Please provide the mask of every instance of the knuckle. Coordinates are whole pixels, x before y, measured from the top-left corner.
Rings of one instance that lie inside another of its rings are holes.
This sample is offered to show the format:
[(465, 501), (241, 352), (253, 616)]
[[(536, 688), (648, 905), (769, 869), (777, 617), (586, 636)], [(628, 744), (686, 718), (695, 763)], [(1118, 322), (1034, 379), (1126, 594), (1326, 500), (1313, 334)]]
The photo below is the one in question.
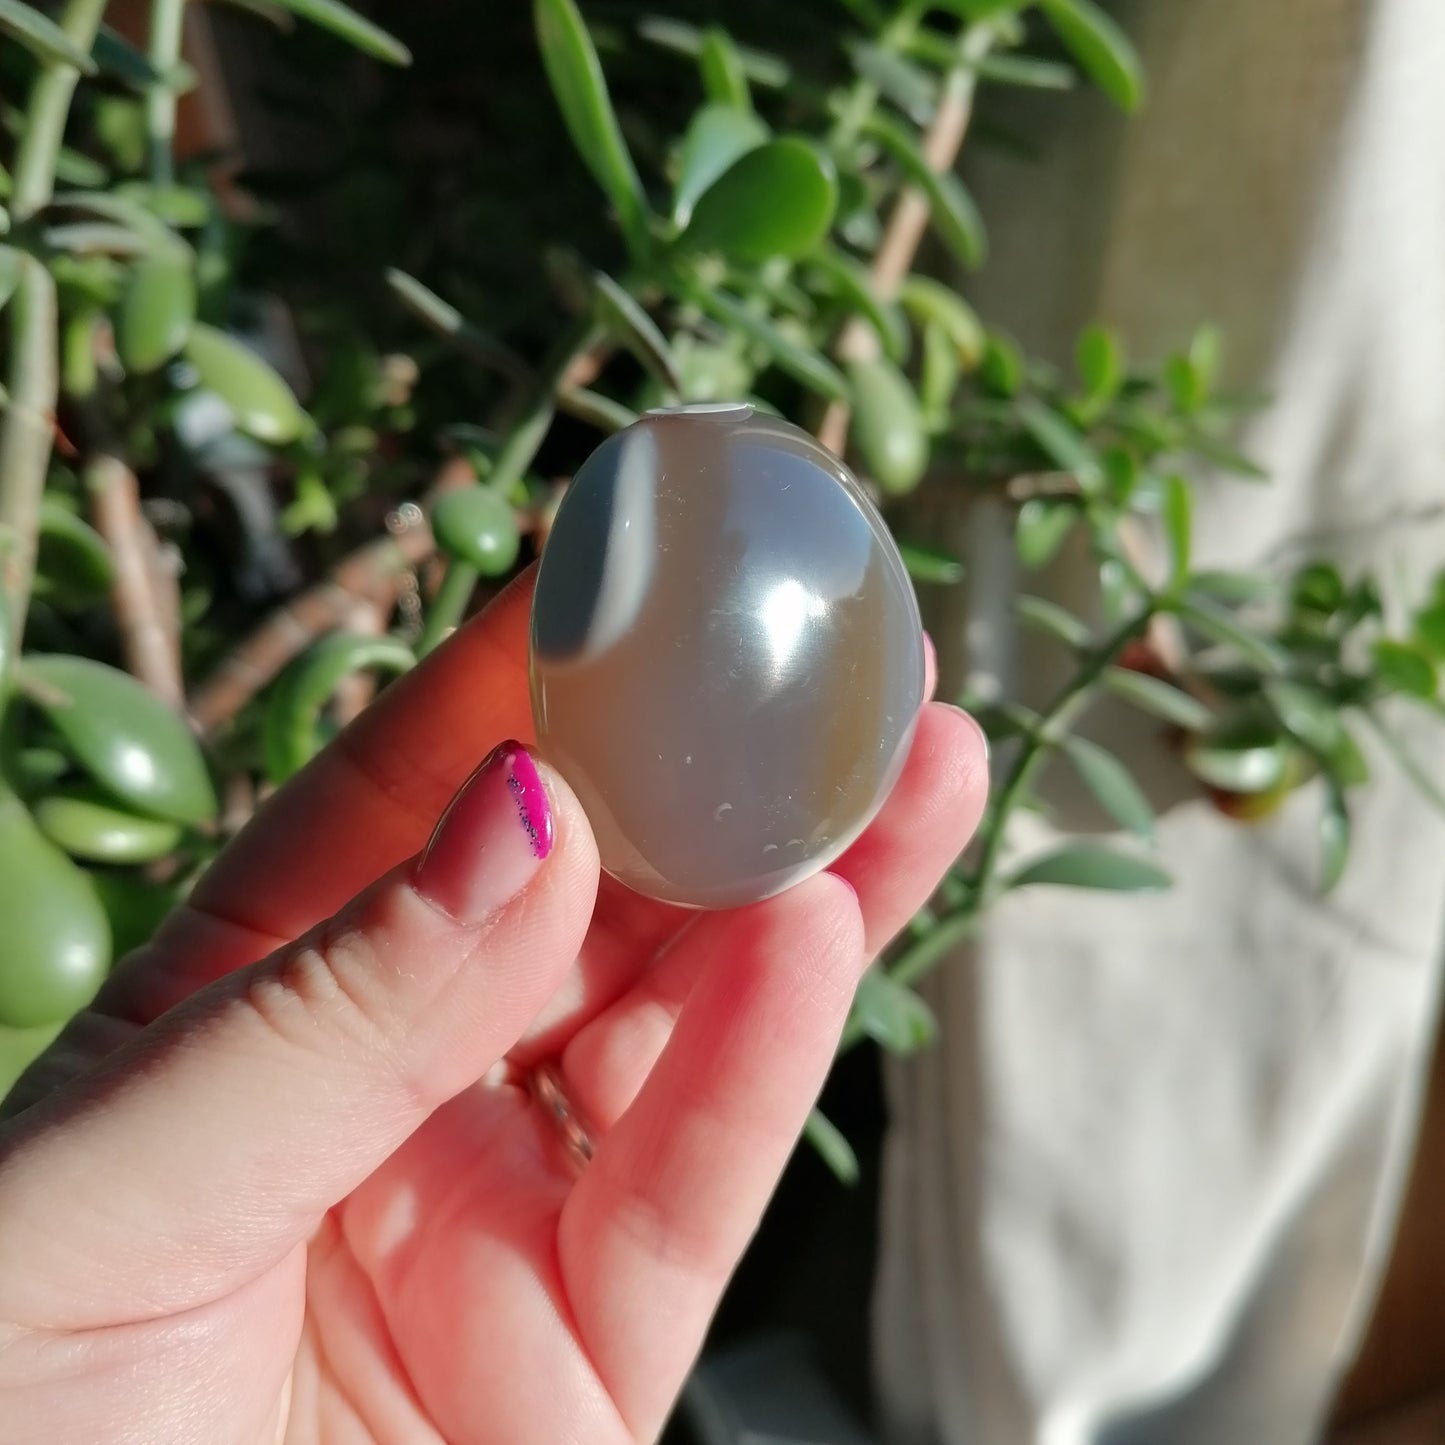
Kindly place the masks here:
[(388, 1014), (383, 989), (377, 984), (373, 945), (363, 932), (355, 928), (331, 924), (291, 945), (256, 967), (245, 985), (245, 1003), (266, 1029), (293, 1046), (334, 1052), (338, 1049), (372, 1060), (393, 1058), (398, 1048), (397, 1035)]

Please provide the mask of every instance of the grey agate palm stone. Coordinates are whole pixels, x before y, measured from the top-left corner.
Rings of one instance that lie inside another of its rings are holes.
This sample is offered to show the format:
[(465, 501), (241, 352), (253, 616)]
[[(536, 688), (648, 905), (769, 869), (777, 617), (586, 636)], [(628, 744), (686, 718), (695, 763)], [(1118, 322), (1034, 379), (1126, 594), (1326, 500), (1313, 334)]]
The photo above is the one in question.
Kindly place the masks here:
[(539, 569), (532, 611), (531, 701), (541, 751), (574, 788), (592, 823), (606, 870), (639, 893), (694, 907), (730, 907), (774, 895), (827, 866), (854, 840), (877, 812), (901, 769), (923, 699), (924, 657), (918, 608), (899, 553), (881, 518), (848, 470), (804, 431), (742, 405), (709, 405), (652, 412), (605, 442), (579, 470), (559, 510)]

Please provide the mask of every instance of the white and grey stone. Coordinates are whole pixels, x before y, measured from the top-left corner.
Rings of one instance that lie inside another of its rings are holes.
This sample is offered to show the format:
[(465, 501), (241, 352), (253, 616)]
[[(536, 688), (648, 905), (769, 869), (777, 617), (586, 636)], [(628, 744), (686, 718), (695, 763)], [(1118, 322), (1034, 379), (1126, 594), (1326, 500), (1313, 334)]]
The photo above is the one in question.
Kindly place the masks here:
[(732, 907), (778, 893), (830, 864), (877, 812), (902, 765), (923, 699), (924, 657), (918, 610), (902, 560), (882, 519), (846, 468), (804, 431), (743, 404), (654, 411), (606, 441), (579, 470), (560, 508), (539, 570), (532, 615), (532, 699), (539, 746), (578, 794), (596, 833), (605, 869), (640, 893), (697, 907)]

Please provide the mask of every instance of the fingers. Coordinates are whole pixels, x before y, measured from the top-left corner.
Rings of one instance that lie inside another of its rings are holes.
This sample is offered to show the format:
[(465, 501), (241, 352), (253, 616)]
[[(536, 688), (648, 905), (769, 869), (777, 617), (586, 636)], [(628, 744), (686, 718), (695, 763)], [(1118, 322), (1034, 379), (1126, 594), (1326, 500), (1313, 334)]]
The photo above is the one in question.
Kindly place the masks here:
[(88, 1328), (190, 1307), (227, 1292), (282, 1258), (311, 1232), (322, 1213), (354, 1189), (440, 1105), (480, 1077), (515, 1041), (576, 956), (592, 910), (597, 880), (596, 848), (579, 806), (555, 774), (543, 781), (526, 751), (508, 745), (458, 794), (421, 859), (396, 869), (299, 941), (209, 987), (116, 1052), (97, 1073), (20, 1116), (0, 1156), (0, 1317), (38, 1328)]
[[(866, 952), (874, 955), (932, 894), (944, 870), (965, 847), (981, 815), (987, 791), (987, 756), (982, 737), (973, 721), (949, 706), (931, 705), (924, 708), (905, 769), (880, 814), (857, 844), (830, 870), (850, 881), (858, 896), (864, 924)], [(698, 917), (635, 981), (632, 988), (578, 1031), (561, 1057), (569, 1095), (594, 1125), (606, 1129), (627, 1109), (667, 1042), (678, 1014), (712, 952), (695, 934), (703, 919)]]
[(937, 702), (923, 708), (907, 765), (876, 820), (831, 870), (851, 883), (858, 894), (867, 930), (866, 949), (876, 955), (933, 893), (946, 869), (970, 842), (982, 815), (988, 792), (988, 747), (980, 726), (962, 710)]
[(532, 739), (527, 673), (527, 632), (533, 574), (528, 570), (481, 614), (382, 695), (338, 740), (269, 800), (202, 879), (188, 907), (173, 914), (153, 944), (118, 969), (96, 1004), (103, 1011), (147, 1023), (207, 980), (253, 961), (327, 917), (364, 886), (422, 847), (441, 808), (491, 748), (504, 738)]
[(687, 936), (705, 958), (669, 1041), (635, 1101), (603, 1141), (566, 1202), (558, 1226), (558, 1264), (580, 1338), (634, 1434), (651, 1439), (701, 1341), (726, 1279), (749, 1239), (824, 1080), (864, 961), (862, 922), (851, 890), (825, 873), (762, 905), (702, 917)]

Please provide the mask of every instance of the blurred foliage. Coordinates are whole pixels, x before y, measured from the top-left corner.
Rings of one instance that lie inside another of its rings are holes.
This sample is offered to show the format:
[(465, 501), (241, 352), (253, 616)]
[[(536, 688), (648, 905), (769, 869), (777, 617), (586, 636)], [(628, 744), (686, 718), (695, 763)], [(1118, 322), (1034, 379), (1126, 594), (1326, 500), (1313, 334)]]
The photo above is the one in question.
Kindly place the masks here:
[[(1229, 816), (1255, 821), (1307, 788), (1318, 811), (1320, 888), (1336, 884), (1348, 860), (1351, 794), (1369, 778), (1360, 730), (1371, 730), (1437, 805), (1445, 801), (1398, 741), (1387, 705), (1400, 698), (1438, 712), (1445, 650), (1445, 574), (1410, 617), (1386, 619), (1374, 581), (1315, 561), (1286, 576), (1200, 571), (1191, 545), (1195, 490), (1213, 478), (1262, 479), (1231, 443), (1248, 402), (1221, 387), (1222, 338), (1205, 325), (1159, 365), (1131, 360), (1123, 337), (1091, 325), (1067, 369), (1036, 360), (974, 310), (957, 279), (986, 262), (987, 224), (951, 163), (977, 90), (1025, 88), (1055, 107), (1079, 84), (1132, 111), (1146, 86), (1129, 40), (1091, 0), (860, 0), (792, 6), (734, 0), (725, 31), (701, 0), (662, 17), (637, 4), (379, 5), (366, 20), (332, 0), (208, 9), (219, 51), (233, 57), (245, 158), (172, 153), (178, 99), (196, 83), (178, 50), (183, 0), (155, 0), (144, 51), (99, 26), (104, 0), (68, 0), (53, 21), (17, 0), (2, 0), (0, 79), (28, 104), (6, 109), (0, 283), (9, 365), (0, 443), (0, 537), (7, 625), (0, 629), (0, 916), (15, 922), (0, 968), (0, 1041), (6, 1061), (26, 1058), (95, 988), (116, 949), (142, 940), (224, 841), (218, 799), (286, 779), (333, 734), (360, 679), (402, 672), (541, 546), (564, 479), (601, 436), (658, 403), (744, 397), (837, 439), (899, 527), (917, 490), (997, 494), (1011, 507), (1022, 574), (1044, 573), (1067, 546), (1092, 556), (1099, 588), (1083, 616), (1029, 590), (1005, 603), (1073, 660), (1069, 680), (1046, 706), (970, 698), (997, 745), (995, 789), (978, 839), (860, 991), (844, 1044), (868, 1037), (899, 1053), (926, 1046), (936, 1026), (912, 985), (1014, 887), (1160, 890), (1153, 806), (1124, 760), (1074, 731), (1087, 709), (1107, 695), (1153, 717), (1201, 792)], [(1118, 832), (1016, 858), (1008, 826), (1052, 763), (1072, 770)], [(914, 578), (928, 586), (968, 586), (962, 561), (903, 528), (899, 543)], [(842, 1176), (854, 1170), (845, 1139), (818, 1117), (808, 1133)], [(350, 585), (374, 624), (362, 629), (320, 603)], [(292, 603), (287, 644), (255, 624), (262, 608)], [(405, 552), (423, 513), (429, 510), (438, 556)], [(225, 689), (238, 668), (271, 681), (259, 697)], [(903, 236), (898, 215), (922, 204), (927, 236)], [(141, 645), (170, 628), (174, 659)]]

